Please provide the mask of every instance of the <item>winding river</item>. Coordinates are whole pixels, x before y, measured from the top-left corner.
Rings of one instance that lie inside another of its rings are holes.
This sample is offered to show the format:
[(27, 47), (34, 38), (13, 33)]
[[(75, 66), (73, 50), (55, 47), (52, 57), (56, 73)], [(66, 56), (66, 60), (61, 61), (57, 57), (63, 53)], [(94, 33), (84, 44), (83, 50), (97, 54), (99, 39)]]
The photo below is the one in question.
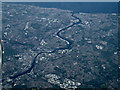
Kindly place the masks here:
[(41, 54), (44, 53), (53, 53), (59, 50), (62, 50), (69, 49), (73, 42), (70, 40), (62, 36), (61, 37), (61, 32), (77, 24), (81, 23), (81, 20), (73, 14), (76, 14), (73, 12), (71, 12), (72, 15), (71, 16), (75, 18), (77, 21), (78, 19), (78, 21), (71, 24), (72, 25), (67, 26), (62, 29), (59, 30), (56, 34), (56, 36), (64, 40), (67, 44), (66, 46), (61, 48), (57, 48), (52, 51), (48, 52), (40, 52), (35, 56), (31, 65), (30, 68), (27, 69), (27, 70), (17, 74), (13, 76), (8, 77), (11, 79), (16, 79), (18, 77), (31, 72), (31, 71), (34, 67), (36, 62), (37, 57)]

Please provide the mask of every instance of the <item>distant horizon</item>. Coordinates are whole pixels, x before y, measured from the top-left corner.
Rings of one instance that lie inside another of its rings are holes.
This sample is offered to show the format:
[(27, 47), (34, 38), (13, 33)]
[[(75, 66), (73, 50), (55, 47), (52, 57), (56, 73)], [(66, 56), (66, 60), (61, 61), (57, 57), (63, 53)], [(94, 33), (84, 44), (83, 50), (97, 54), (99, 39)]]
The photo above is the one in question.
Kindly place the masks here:
[(120, 0), (28, 0), (30, 1), (26, 0), (13, 0), (15, 1), (11, 0), (0, 0), (3, 2), (119, 2)]
[[(80, 3), (119, 3), (120, 1), (119, 2), (80, 2)], [(62, 3), (62, 2), (58, 2), (58, 3)], [(63, 3), (67, 3), (67, 2), (63, 2)], [(74, 3), (74, 2), (71, 2), (71, 3)], [(8, 2), (8, 1), (7, 1)], [(10, 1), (9, 2), (10, 2)], [(22, 1), (21, 1), (22, 2)], [(27, 1), (26, 2), (27, 2)], [(32, 1), (31, 1), (32, 2)], [(3, 3), (4, 3), (4, 2)], [(28, 2), (29, 3), (29, 2)], [(37, 3), (37, 2), (36, 2)], [(39, 2), (38, 3), (39, 3)], [(43, 2), (44, 3), (44, 2)], [(69, 2), (68, 3), (69, 3)], [(76, 3), (77, 3), (77, 2)], [(79, 3), (79, 2), (78, 3)]]

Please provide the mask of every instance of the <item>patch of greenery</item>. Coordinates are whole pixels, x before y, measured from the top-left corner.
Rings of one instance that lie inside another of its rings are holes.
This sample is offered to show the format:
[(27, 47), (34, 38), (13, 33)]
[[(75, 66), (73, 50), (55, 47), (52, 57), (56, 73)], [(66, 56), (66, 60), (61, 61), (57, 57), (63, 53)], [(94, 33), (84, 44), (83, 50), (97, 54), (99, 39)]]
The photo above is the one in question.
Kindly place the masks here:
[(57, 74), (60, 73), (64, 74), (65, 72), (65, 70), (63, 70), (57, 67), (56, 68), (55, 66), (54, 71), (55, 69)]
[(5, 45), (4, 50), (4, 55), (2, 56), (8, 56), (15, 55), (19, 52), (17, 50), (10, 48), (12, 47), (6, 47)]
[(42, 25), (38, 23), (32, 23), (31, 26), (32, 27), (35, 29), (39, 29)]

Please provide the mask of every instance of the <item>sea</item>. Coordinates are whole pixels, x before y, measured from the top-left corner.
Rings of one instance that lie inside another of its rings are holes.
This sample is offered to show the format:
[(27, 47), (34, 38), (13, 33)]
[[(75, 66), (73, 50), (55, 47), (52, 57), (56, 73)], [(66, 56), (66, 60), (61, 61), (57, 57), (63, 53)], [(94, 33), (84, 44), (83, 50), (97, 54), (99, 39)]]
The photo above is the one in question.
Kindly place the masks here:
[(18, 4), (24, 4), (37, 6), (51, 8), (56, 8), (60, 9), (71, 10), (75, 12), (79, 12), (90, 13), (118, 13), (118, 2), (7, 2), (5, 3)]

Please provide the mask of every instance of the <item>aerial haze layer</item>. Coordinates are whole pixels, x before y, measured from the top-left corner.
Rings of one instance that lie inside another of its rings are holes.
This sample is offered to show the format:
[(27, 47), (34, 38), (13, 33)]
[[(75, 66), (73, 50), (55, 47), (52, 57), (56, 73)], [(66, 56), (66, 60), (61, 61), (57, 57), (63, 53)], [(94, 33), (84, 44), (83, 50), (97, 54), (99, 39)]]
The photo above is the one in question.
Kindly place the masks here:
[(119, 2), (119, 0), (2, 0), (2, 2)]

